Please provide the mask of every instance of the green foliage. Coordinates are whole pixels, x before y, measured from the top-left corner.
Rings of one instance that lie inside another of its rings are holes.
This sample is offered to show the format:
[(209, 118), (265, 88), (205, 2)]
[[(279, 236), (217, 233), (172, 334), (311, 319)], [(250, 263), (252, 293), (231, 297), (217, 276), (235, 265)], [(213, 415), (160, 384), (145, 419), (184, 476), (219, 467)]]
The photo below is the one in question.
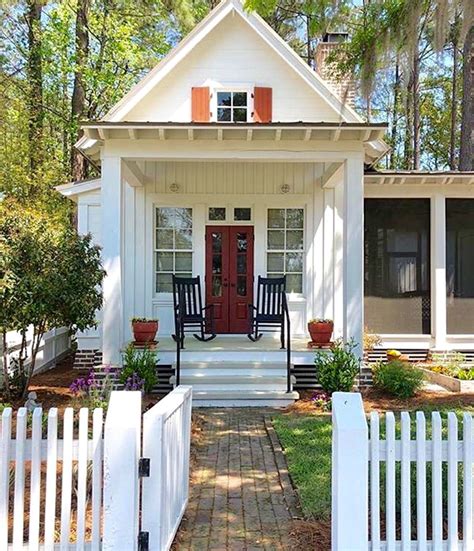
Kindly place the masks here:
[(157, 363), (156, 352), (148, 348), (140, 349), (135, 348), (131, 342), (125, 350), (123, 358), (123, 367), (120, 371), (120, 382), (131, 389), (138, 383), (143, 382), (143, 387), (146, 392), (151, 392), (158, 381), (156, 363)]
[(335, 342), (330, 351), (324, 352), (318, 352), (315, 357), (315, 362), (318, 381), (324, 390), (330, 394), (337, 391), (351, 391), (360, 368), (360, 360), (353, 352), (357, 345), (353, 341), (346, 343), (340, 340)]
[[(24, 377), (23, 395), (25, 394), (33, 371), (40, 342), (45, 332), (55, 327), (69, 327), (72, 331), (83, 330), (96, 325), (95, 313), (102, 305), (101, 285), (104, 275), (101, 265), (99, 248), (93, 245), (90, 236), (79, 236), (71, 226), (63, 224), (61, 218), (11, 200), (0, 201), (0, 304), (0, 332), (17, 331), (23, 336), (15, 377)], [(29, 351), (26, 334), (29, 328), (34, 328)]]
[(464, 354), (457, 352), (459, 353), (454, 353), (447, 356), (440, 354), (433, 354), (432, 360), (435, 365), (430, 365), (430, 369), (435, 372), (466, 381), (474, 380), (474, 367), (470, 367), (466, 365), (466, 358)]
[(398, 398), (404, 399), (412, 397), (422, 386), (424, 379), (423, 371), (410, 363), (398, 360), (393, 360), (388, 362), (381, 362), (375, 365), (373, 369), (373, 382), (375, 387), (389, 394)]

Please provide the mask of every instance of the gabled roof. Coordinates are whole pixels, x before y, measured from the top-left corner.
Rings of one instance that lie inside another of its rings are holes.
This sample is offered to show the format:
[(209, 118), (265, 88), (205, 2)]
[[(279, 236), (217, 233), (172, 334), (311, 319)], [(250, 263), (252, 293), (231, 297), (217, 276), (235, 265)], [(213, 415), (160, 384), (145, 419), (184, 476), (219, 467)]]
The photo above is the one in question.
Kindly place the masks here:
[(245, 11), (240, 0), (224, 0), (209, 13), (168, 55), (122, 98), (105, 116), (103, 120), (112, 122), (125, 121), (128, 113), (175, 67), (225, 18), (231, 14), (241, 17), (266, 43), (285, 62), (327, 103), (332, 107), (345, 122), (363, 122), (362, 118), (349, 106), (343, 103), (334, 92), (318, 74), (304, 62), (301, 58), (258, 14)]

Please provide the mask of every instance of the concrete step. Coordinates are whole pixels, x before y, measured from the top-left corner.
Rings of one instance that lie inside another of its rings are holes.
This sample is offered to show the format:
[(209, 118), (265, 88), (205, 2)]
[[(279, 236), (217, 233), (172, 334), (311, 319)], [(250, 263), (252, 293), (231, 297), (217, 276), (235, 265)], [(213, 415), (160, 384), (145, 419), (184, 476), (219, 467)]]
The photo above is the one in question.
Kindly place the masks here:
[(274, 369), (286, 371), (287, 363), (273, 360), (269, 361), (249, 360), (240, 360), (238, 361), (230, 360), (222, 359), (214, 361), (215, 360), (201, 361), (181, 361), (180, 365), (182, 373), (184, 369), (205, 370), (209, 369), (214, 370), (237, 370), (248, 369), (261, 370)]
[(263, 390), (235, 390), (231, 391), (217, 390), (197, 390), (193, 389), (193, 407), (285, 407), (293, 403), (299, 398), (299, 394), (295, 391), (288, 393), (286, 391), (278, 390), (265, 391)]

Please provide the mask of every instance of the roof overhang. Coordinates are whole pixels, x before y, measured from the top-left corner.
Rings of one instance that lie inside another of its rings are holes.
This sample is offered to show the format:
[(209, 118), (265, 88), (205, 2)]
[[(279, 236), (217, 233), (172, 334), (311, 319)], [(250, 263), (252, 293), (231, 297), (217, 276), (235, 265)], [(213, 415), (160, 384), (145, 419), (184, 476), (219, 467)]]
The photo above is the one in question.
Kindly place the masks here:
[(421, 170), (415, 171), (387, 171), (366, 172), (364, 179), (365, 185), (419, 185), (423, 186), (428, 185), (474, 185), (474, 171), (425, 171)]
[(382, 139), (387, 129), (387, 123), (325, 122), (299, 122), (243, 123), (219, 123), (131, 122), (96, 121), (98, 122), (84, 122), (81, 126), (85, 134), (75, 146), (92, 158), (97, 158), (101, 147), (106, 140), (151, 140), (208, 141), (271, 141), (275, 142), (288, 141), (301, 141), (310, 144), (320, 141), (338, 142), (357, 141), (364, 143), (367, 164), (372, 164), (387, 152), (389, 148)]
[(56, 190), (64, 196), (72, 198), (80, 194), (101, 190), (101, 177), (76, 182), (72, 182), (60, 185), (55, 187)]

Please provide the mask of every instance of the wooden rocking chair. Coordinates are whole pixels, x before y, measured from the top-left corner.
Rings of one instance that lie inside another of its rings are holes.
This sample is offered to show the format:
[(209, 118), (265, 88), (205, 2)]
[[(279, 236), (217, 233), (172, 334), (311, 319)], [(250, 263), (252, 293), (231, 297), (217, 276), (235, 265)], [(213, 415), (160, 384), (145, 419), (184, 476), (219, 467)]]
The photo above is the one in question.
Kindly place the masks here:
[(251, 332), (248, 334), (248, 338), (254, 342), (258, 341), (262, 336), (262, 332), (270, 332), (278, 328), (280, 329), (281, 348), (285, 349), (285, 321), (288, 321), (289, 327), (289, 316), (286, 295), (286, 277), (274, 278), (265, 278), (258, 275), (257, 296), (257, 300), (256, 305), (249, 305), (249, 312)]
[[(181, 348), (184, 348), (184, 333), (198, 330), (199, 334), (194, 333), (194, 337), (199, 341), (206, 342), (215, 338), (214, 326), (213, 305), (202, 306), (202, 301), (200, 277), (181, 277), (173, 275), (173, 290), (175, 333), (172, 337), (176, 342), (180, 341)], [(206, 332), (210, 335), (206, 337)]]

